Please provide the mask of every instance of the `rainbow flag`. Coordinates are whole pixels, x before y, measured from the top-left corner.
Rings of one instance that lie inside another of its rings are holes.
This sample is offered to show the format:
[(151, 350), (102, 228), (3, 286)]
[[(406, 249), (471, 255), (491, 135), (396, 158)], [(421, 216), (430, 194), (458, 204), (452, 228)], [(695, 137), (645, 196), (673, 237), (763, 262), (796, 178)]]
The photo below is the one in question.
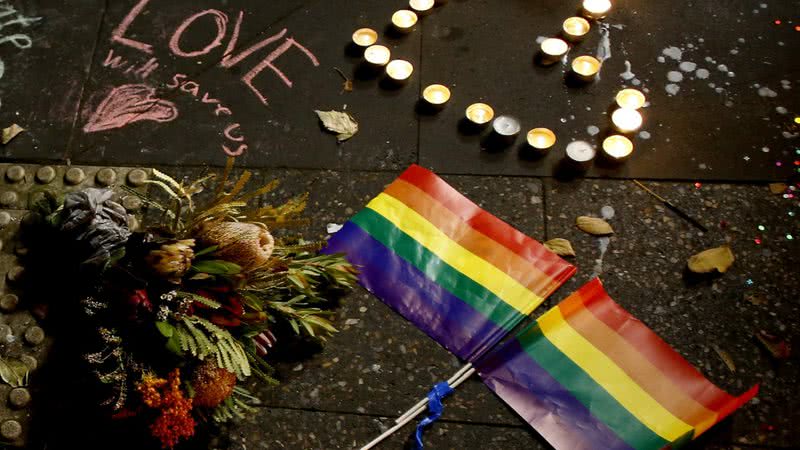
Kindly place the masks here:
[(430, 171), (414, 164), (331, 238), (325, 251), (329, 253), (342, 253), (361, 270), (359, 283), (460, 358), (471, 361), (494, 345), (575, 272), (575, 268), (534, 240), (477, 206)]
[(534, 323), (475, 363), (484, 382), (552, 444), (557, 449), (648, 449), (675, 448), (697, 437), (758, 394), (758, 385), (736, 398), (716, 387), (652, 331), (613, 301), (604, 290), (600, 281), (595, 279), (545, 314)]

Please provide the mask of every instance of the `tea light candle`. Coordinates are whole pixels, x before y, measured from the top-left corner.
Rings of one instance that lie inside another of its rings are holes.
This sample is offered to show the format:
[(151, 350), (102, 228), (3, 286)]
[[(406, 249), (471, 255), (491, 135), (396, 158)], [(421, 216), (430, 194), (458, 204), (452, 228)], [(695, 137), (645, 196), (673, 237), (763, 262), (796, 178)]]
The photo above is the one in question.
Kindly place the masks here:
[(590, 81), (594, 80), (601, 67), (601, 62), (597, 59), (591, 56), (587, 56), (580, 56), (574, 59), (571, 66), (574, 73), (581, 79), (585, 81)]
[(423, 99), (429, 104), (433, 106), (442, 106), (448, 102), (451, 96), (451, 92), (446, 86), (439, 84), (433, 84), (426, 87), (423, 91)]
[(582, 40), (592, 27), (586, 19), (579, 17), (570, 17), (563, 22), (563, 31), (565, 37), (574, 42)]
[(622, 89), (616, 96), (616, 102), (621, 108), (638, 109), (644, 105), (646, 100), (644, 94), (640, 91), (636, 89)]
[(393, 80), (397, 82), (404, 82), (408, 80), (412, 74), (414, 69), (411, 63), (407, 61), (403, 60), (392, 60), (386, 67), (386, 72), (389, 77)]
[(546, 128), (534, 128), (527, 133), (527, 140), (529, 145), (540, 152), (545, 152), (551, 148), (556, 142), (556, 136), (554, 132)]
[(521, 126), (519, 121), (515, 118), (511, 116), (501, 115), (494, 120), (492, 124), (493, 131), (498, 135), (504, 138), (514, 138), (520, 132)]
[(396, 30), (402, 33), (407, 33), (411, 31), (418, 21), (418, 17), (416, 13), (412, 11), (408, 10), (397, 10), (392, 16), (391, 20)]
[(418, 13), (423, 14), (428, 12), (434, 7), (435, 0), (409, 0), (409, 5), (411, 9)]
[(390, 61), (391, 55), (390, 49), (382, 45), (372, 45), (365, 50), (364, 55), (365, 60), (369, 63), (375, 66), (384, 66)]
[(561, 39), (555, 38), (548, 38), (541, 42), (541, 55), (542, 63), (547, 64), (552, 64), (562, 59), (569, 49), (569, 47), (567, 43)]
[(494, 110), (489, 105), (482, 103), (473, 103), (466, 110), (466, 118), (472, 123), (476, 125), (484, 125), (491, 121), (494, 117)]
[(642, 126), (643, 119), (640, 113), (636, 110), (628, 108), (620, 108), (612, 113), (612, 122), (617, 130), (623, 133), (630, 133), (636, 131)]
[(362, 28), (355, 31), (352, 36), (352, 41), (358, 46), (366, 48), (376, 43), (378, 39), (378, 34), (375, 30), (368, 28)]
[(603, 142), (602, 147), (605, 155), (613, 161), (622, 161), (628, 158), (633, 153), (633, 143), (627, 137), (619, 135), (613, 135), (606, 138)]
[(596, 20), (601, 19), (606, 16), (612, 5), (611, 4), (610, 0), (583, 0), (583, 14), (588, 18)]
[(587, 142), (583, 141), (574, 141), (566, 146), (566, 155), (567, 161), (577, 168), (586, 169), (594, 158), (596, 154), (596, 152), (593, 146)]

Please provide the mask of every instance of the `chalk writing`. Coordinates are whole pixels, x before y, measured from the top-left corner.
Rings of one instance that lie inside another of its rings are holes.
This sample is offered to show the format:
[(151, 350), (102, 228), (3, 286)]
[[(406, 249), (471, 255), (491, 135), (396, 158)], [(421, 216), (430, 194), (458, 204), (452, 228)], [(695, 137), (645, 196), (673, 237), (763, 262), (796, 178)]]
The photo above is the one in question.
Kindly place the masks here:
[[(28, 27), (42, 19), (39, 17), (27, 17), (17, 12), (13, 6), (6, 4), (6, 0), (0, 0), (0, 48), (5, 44), (13, 44), (17, 49), (24, 50), (30, 48), (33, 42), (30, 36), (26, 34), (18, 32), (20, 27)], [(5, 63), (0, 56), (0, 81), (6, 73)], [(4, 35), (6, 29), (16, 25), (14, 34)], [(2, 99), (0, 99), (0, 106), (2, 106)], [(10, 16), (14, 17), (7, 19)]]
[(102, 63), (102, 66), (120, 70), (127, 74), (132, 74), (142, 79), (145, 79), (151, 75), (159, 66), (158, 60), (155, 58), (149, 58), (146, 62), (139, 64), (131, 62), (119, 55), (115, 55), (113, 49), (110, 49), (105, 59)]
[[(242, 76), (241, 80), (263, 104), (268, 105), (268, 96), (254, 84), (254, 79), (266, 69), (270, 69), (287, 87), (292, 88), (294, 83), (275, 63), (284, 54), (293, 49), (302, 53), (315, 68), (321, 65), (315, 55), (293, 37), (285, 37), (287, 30), (285, 29), (252, 45), (237, 55), (233, 55), (238, 41), (245, 13), (240, 10), (224, 54), (220, 58), (219, 66), (229, 69), (243, 61), (257, 51), (283, 39), (282, 43)], [(186, 58), (202, 57), (223, 44), (228, 31), (229, 16), (224, 12), (216, 9), (206, 9), (187, 16), (176, 28), (167, 43), (168, 50), (176, 56)], [(150, 54), (154, 53), (152, 44), (126, 37), (135, 21), (148, 5), (151, 0), (139, 0), (112, 33), (111, 41)], [(186, 49), (181, 43), (181, 39), (186, 31), (205, 17), (213, 19), (216, 30), (212, 39), (201, 48)]]
[[(232, 116), (233, 112), (230, 108), (222, 104), (220, 100), (212, 97), (210, 93), (206, 91), (201, 94), (201, 85), (195, 81), (189, 80), (187, 75), (178, 73), (174, 75), (173, 79), (167, 85), (168, 88), (177, 89), (181, 92), (186, 93), (200, 100), (201, 103), (214, 105), (213, 113), (215, 117), (226, 116)], [(238, 156), (244, 153), (247, 149), (248, 145), (244, 136), (240, 131), (234, 133), (234, 131), (241, 129), (241, 123), (229, 123), (222, 134), (230, 141), (222, 144), (223, 151), (229, 156)], [(234, 149), (228, 145), (233, 145)]]
[(156, 97), (154, 88), (141, 84), (126, 84), (113, 89), (100, 104), (83, 128), (84, 132), (89, 133), (119, 128), (135, 122), (142, 121), (169, 122), (178, 117), (178, 110), (174, 103)]

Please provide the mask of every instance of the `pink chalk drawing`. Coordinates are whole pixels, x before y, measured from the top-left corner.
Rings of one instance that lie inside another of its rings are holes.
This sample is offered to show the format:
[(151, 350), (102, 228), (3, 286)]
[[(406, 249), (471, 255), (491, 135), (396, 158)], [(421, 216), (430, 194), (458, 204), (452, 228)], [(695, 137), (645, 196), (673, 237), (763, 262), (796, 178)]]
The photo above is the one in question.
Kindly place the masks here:
[(170, 122), (178, 117), (178, 110), (174, 103), (167, 100), (156, 98), (155, 89), (149, 86), (141, 84), (127, 84), (114, 88), (100, 104), (97, 109), (83, 128), (84, 132), (90, 133), (120, 128), (132, 123), (140, 121)]

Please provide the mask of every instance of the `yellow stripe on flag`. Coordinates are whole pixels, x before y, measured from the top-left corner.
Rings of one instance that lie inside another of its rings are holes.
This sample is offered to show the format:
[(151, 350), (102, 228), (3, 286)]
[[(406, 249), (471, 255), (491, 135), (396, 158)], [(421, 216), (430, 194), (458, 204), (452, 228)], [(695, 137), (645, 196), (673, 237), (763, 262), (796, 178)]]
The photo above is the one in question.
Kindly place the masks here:
[(543, 300), (516, 280), (490, 263), (464, 248), (454, 241), (419, 214), (388, 194), (382, 193), (370, 202), (367, 206), (391, 222), (401, 230), (445, 262), (496, 295), (509, 305), (524, 315), (530, 314)]
[(668, 442), (673, 442), (694, 429), (672, 414), (653, 398), (606, 355), (595, 347), (566, 322), (559, 307), (552, 309), (537, 320), (543, 334), (554, 346), (583, 370), (643, 424)]

